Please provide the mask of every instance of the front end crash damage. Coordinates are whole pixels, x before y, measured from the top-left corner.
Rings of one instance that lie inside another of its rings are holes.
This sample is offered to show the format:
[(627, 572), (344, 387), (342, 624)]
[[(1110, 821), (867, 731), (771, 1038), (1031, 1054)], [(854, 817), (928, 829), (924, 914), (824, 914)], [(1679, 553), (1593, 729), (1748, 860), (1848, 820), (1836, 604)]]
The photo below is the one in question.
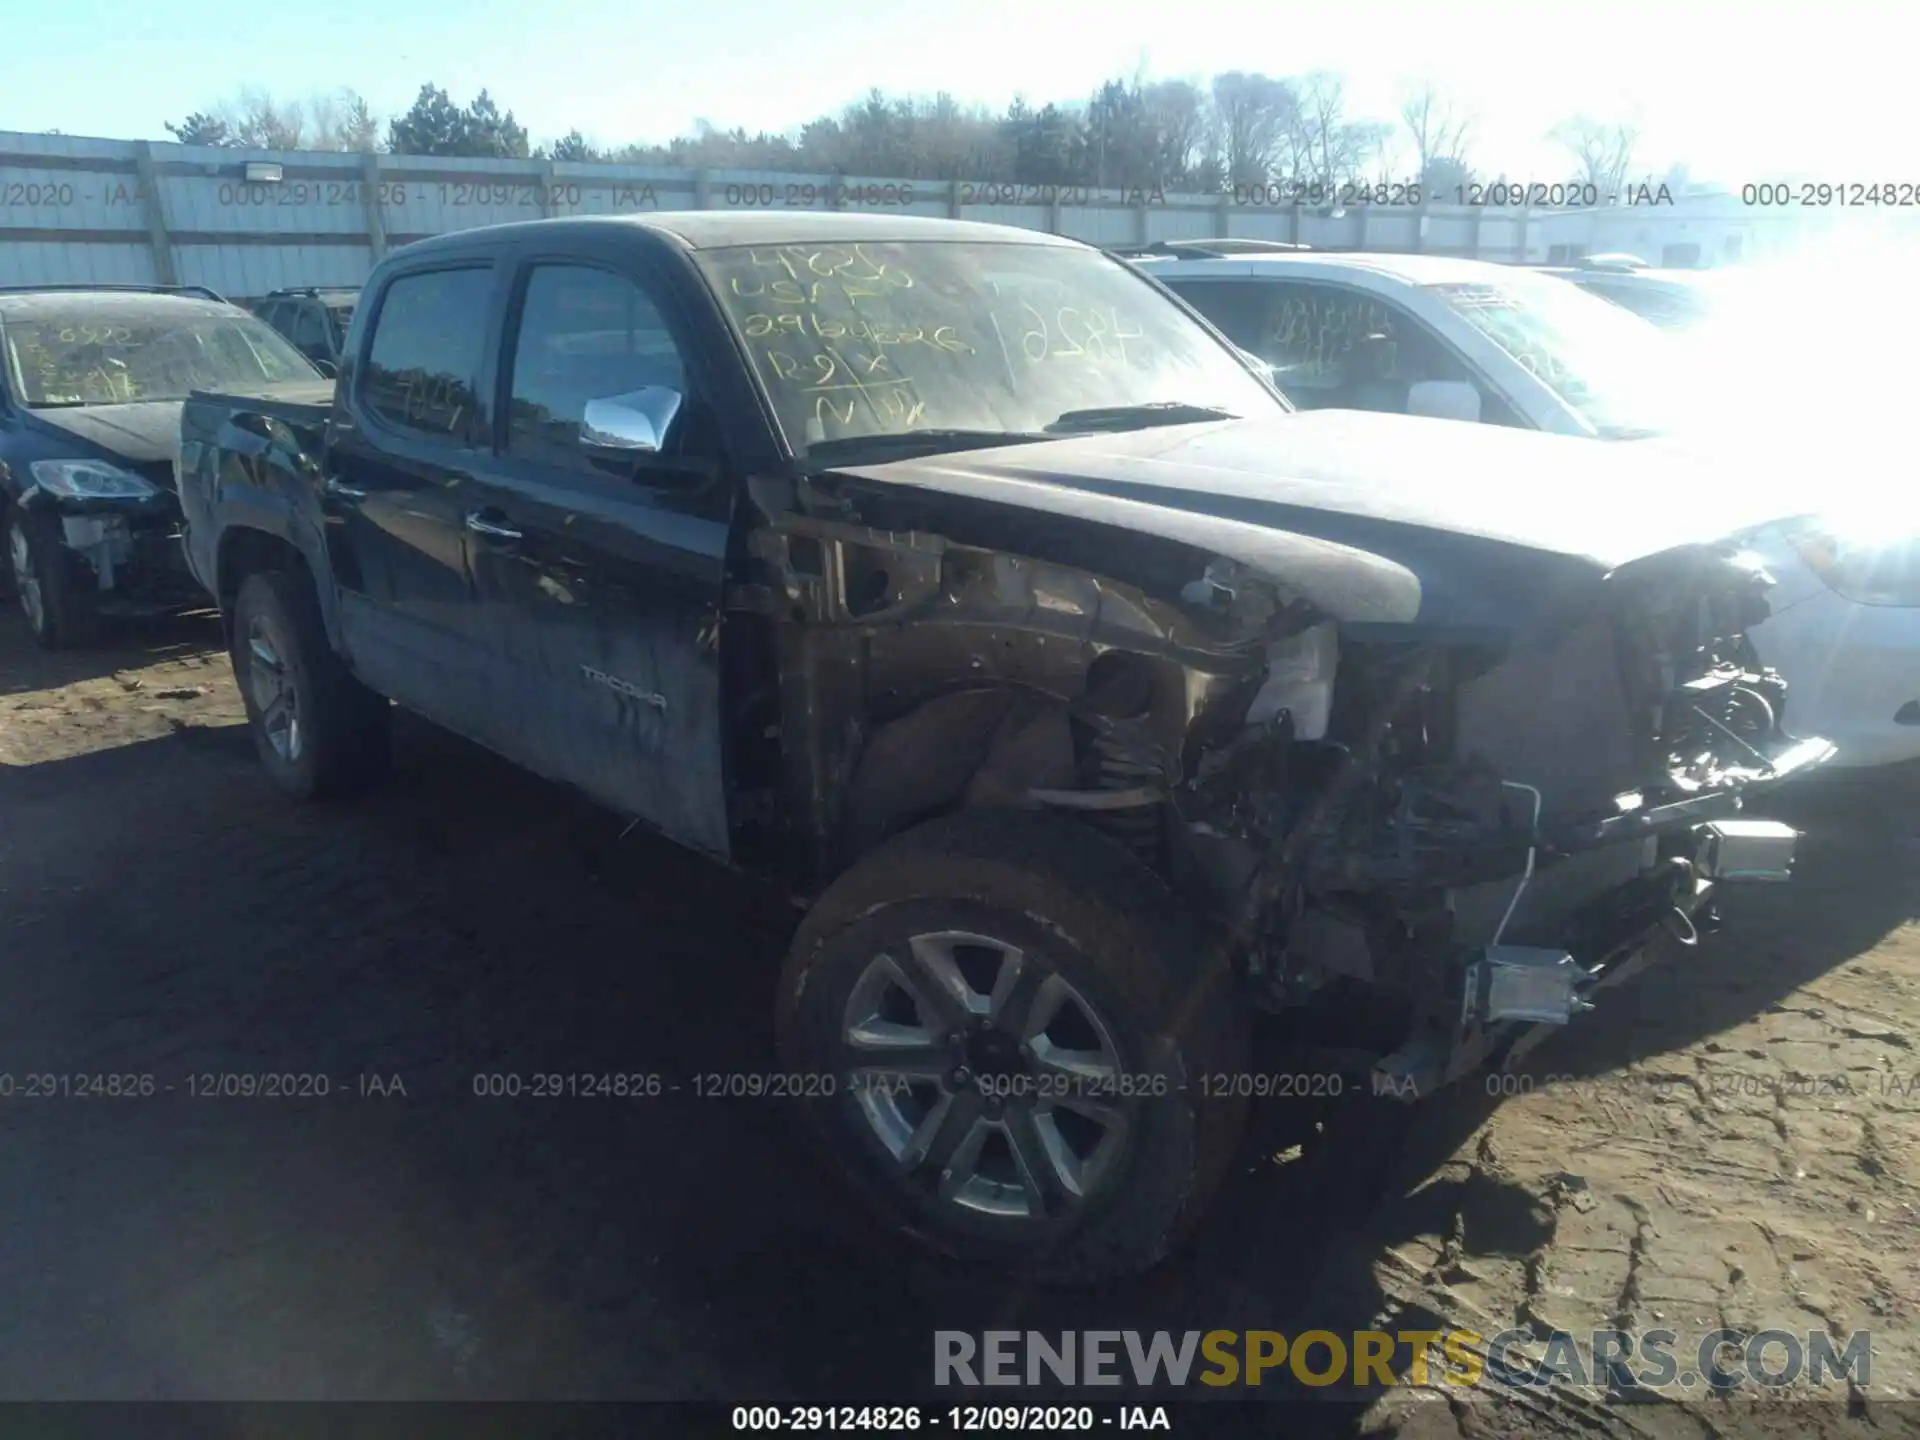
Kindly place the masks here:
[(1757, 662), (1743, 632), (1764, 614), (1767, 577), (1720, 551), (1690, 546), (1593, 577), (1574, 603), (1513, 634), (1427, 631), (1418, 623), (1349, 623), (1237, 560), (1109, 533), (1092, 549), (1031, 517), (1018, 549), (862, 524), (844, 508), (835, 517), (777, 514), (748, 537), (757, 575), (733, 608), (760, 617), (774, 684), (753, 724), (773, 749), (757, 773), (785, 780), (758, 815), (782, 814), (816, 884), (889, 835), (961, 805), (1064, 809), (1127, 844), (1185, 895), (1267, 1009), (1289, 1009), (1358, 989), (1390, 1008), (1399, 1040), (1374, 1054), (1374, 1088), (1410, 1097), (1536, 1042), (1638, 966), (1663, 931), (1686, 943), (1713, 925), (1719, 884), (1787, 878), (1796, 838), (1791, 828), (1738, 815), (1745, 796), (1828, 759), (1833, 747), (1784, 731), (1785, 683)]
[(38, 487), (29, 487), (17, 502), (24, 513), (40, 517), (58, 538), (70, 577), (95, 610), (105, 614), (148, 615), (191, 603), (198, 594), (182, 552), (182, 521), (178, 503), (169, 489), (140, 498), (80, 498), (57, 495)]

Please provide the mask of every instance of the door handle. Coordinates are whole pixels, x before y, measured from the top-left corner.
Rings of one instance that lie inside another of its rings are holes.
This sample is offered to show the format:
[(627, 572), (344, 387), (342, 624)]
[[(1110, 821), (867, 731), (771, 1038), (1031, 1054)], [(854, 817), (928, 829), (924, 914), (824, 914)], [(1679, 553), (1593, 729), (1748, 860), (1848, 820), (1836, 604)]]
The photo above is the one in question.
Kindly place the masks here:
[(470, 531), (493, 538), (508, 540), (521, 540), (524, 532), (487, 519), (483, 512), (472, 512), (466, 515), (465, 525)]
[(323, 488), (329, 495), (348, 500), (365, 500), (369, 494), (367, 490), (346, 485), (334, 478), (328, 478), (324, 483)]

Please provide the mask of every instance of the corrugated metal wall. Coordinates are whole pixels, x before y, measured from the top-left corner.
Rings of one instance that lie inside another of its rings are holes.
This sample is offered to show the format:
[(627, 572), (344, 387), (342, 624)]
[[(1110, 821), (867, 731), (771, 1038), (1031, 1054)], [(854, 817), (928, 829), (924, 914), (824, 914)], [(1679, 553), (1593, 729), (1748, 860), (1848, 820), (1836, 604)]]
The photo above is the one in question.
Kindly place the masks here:
[[(1292, 206), (1253, 203), (1246, 195), (1167, 195), (1061, 187), (540, 162), (235, 150), (0, 131), (0, 285), (79, 281), (203, 284), (238, 299), (294, 285), (358, 285), (385, 249), (409, 240), (472, 226), (546, 216), (685, 209), (844, 208), (958, 217), (1050, 231), (1104, 246), (1223, 236), (1299, 241), (1317, 246), (1469, 255), (1496, 260), (1545, 260), (1548, 243), (1576, 242), (1596, 251), (1630, 219), (1682, 221), (1678, 208), (1565, 212), (1453, 205), (1355, 207), (1336, 217)], [(283, 177), (277, 184), (247, 183), (247, 162), (277, 162)]]

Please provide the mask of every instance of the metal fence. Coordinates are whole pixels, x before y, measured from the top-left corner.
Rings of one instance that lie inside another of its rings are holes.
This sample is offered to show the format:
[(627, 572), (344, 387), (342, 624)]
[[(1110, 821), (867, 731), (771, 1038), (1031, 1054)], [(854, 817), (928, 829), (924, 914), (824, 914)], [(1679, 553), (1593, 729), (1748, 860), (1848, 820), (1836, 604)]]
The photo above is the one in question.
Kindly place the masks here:
[(235, 297), (254, 297), (284, 286), (358, 285), (388, 249), (415, 239), (469, 227), (528, 218), (693, 209), (822, 208), (949, 216), (1043, 230), (1106, 246), (1225, 236), (1290, 241), (1328, 248), (1435, 253), (1505, 261), (1543, 261), (1556, 252), (1647, 246), (1647, 224), (1657, 221), (1652, 259), (1690, 228), (1696, 239), (1678, 243), (1710, 262), (1735, 248), (1720, 232), (1766, 218), (1654, 205), (1595, 209), (1527, 205), (1533, 195), (1485, 194), (1486, 204), (1406, 203), (1402, 194), (1337, 210), (1286, 203), (1278, 187), (1205, 195), (955, 181), (366, 154), (256, 151), (0, 131), (0, 284), (92, 282), (200, 284)]

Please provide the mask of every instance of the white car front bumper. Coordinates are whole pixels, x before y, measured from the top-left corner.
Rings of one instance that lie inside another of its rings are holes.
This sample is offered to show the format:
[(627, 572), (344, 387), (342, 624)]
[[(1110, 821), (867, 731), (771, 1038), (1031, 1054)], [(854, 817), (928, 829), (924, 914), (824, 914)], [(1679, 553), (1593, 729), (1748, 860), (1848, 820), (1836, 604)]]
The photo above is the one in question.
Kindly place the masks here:
[(1791, 733), (1823, 735), (1839, 748), (1832, 765), (1853, 768), (1891, 764), (1920, 757), (1920, 608), (1862, 605), (1844, 598), (1808, 574), (1811, 585), (1784, 582), (1776, 593), (1776, 612), (1750, 633), (1762, 661), (1778, 669), (1789, 685), (1784, 725)]

